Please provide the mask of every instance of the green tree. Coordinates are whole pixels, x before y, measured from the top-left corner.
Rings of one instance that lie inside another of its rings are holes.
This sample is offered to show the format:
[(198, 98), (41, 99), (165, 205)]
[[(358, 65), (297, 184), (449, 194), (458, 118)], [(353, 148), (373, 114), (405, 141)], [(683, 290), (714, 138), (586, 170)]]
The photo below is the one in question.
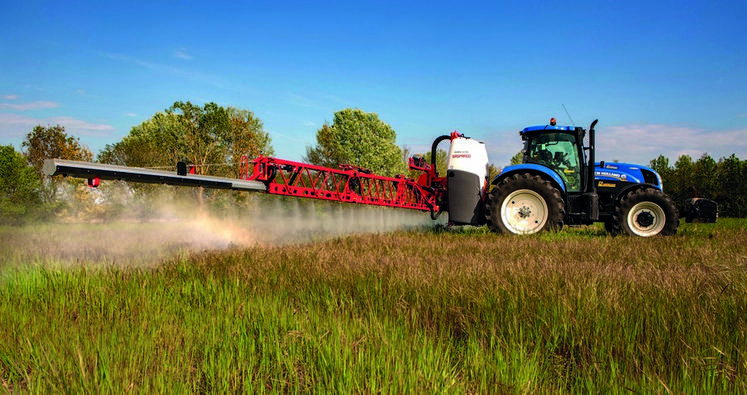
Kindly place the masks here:
[(496, 166), (492, 163), (490, 163), (488, 167), (488, 182), (490, 182), (497, 176), (502, 172), (502, 168)]
[(90, 150), (85, 146), (80, 143), (78, 138), (66, 134), (64, 126), (57, 125), (44, 127), (38, 124), (26, 135), (22, 145), (25, 151), (24, 153), (30, 165), (34, 167), (41, 176), (44, 159), (54, 159), (52, 158), (71, 160), (90, 161), (93, 156)]
[(509, 165), (515, 165), (523, 163), (524, 158), (524, 154), (523, 150), (516, 153), (516, 154), (511, 157)]
[(16, 224), (21, 222), (40, 204), (39, 192), (42, 184), (34, 168), (27, 164), (27, 159), (10, 145), (0, 147), (0, 223), (7, 224)]
[(273, 156), (274, 152), (269, 134), (264, 131), (262, 121), (257, 118), (251, 111), (228, 107), (229, 125), (230, 130), (226, 154), (226, 158), (231, 160), (232, 165), (232, 169), (234, 177), (239, 177), (240, 173), (241, 158), (246, 155), (250, 160), (260, 155)]
[(669, 159), (663, 155), (659, 155), (658, 157), (654, 159), (649, 162), (649, 167), (656, 171), (661, 175), (671, 171), (671, 168), (669, 163)]
[(406, 146), (405, 146), (400, 147), (400, 148), (402, 155), (401, 157), (405, 167), (407, 170), (408, 177), (412, 178), (413, 171), (409, 170), (409, 157), (414, 156), (410, 148)]
[[(439, 177), (445, 177), (447, 169), (448, 161), (448, 152), (439, 148), (436, 152), (436, 158), (435, 162)], [(432, 153), (430, 152), (424, 155), (424, 156), (429, 164), (433, 163), (432, 158)]]
[(177, 114), (179, 137), (173, 147), (181, 158), (195, 165), (197, 174), (216, 174), (210, 168), (218, 164), (224, 164), (231, 137), (228, 110), (212, 102), (206, 104), (201, 108), (188, 101), (186, 102), (177, 102), (165, 111), (168, 115)]
[[(252, 158), (262, 153), (269, 155), (273, 154), (270, 137), (263, 129), (263, 124), (251, 111), (230, 107), (226, 108), (211, 102), (201, 107), (191, 103), (178, 101), (162, 112), (158, 112), (145, 121), (131, 129), (130, 133), (119, 142), (105, 147), (98, 157), (99, 162), (127, 166), (174, 169), (177, 162), (183, 161), (195, 166), (196, 174), (232, 177), (239, 177), (241, 157), (246, 155)], [(209, 197), (211, 204), (220, 201), (236, 202), (231, 193), (224, 191), (206, 191), (198, 190), (197, 197), (202, 208), (205, 195)], [(138, 186), (133, 189), (145, 195), (155, 192), (153, 186)]]
[(145, 167), (173, 167), (179, 161), (184, 159), (182, 152), (184, 144), (181, 134), (181, 122), (178, 115), (160, 112), (140, 124), (132, 128), (129, 134), (120, 141), (111, 145), (106, 145), (103, 151), (96, 157), (99, 162), (124, 166)]
[(694, 165), (692, 157), (683, 153), (674, 164), (674, 177), (675, 181), (673, 187), (672, 195), (679, 197), (689, 197), (693, 194), (691, 188), (695, 188)]
[(405, 166), (402, 160), (402, 151), (396, 144), (396, 133), (391, 126), (380, 120), (376, 113), (367, 113), (359, 109), (352, 109), (348, 108), (334, 113), (334, 119), (331, 125), (325, 124), (317, 132), (315, 146), (307, 148), (304, 160), (313, 164), (328, 167), (335, 168), (342, 164), (348, 164), (362, 167), (372, 170), (375, 174), (393, 176), (404, 173)]
[(98, 160), (103, 163), (142, 167), (167, 167), (172, 168), (181, 160), (196, 166), (197, 174), (223, 175), (238, 175), (241, 156), (246, 155), (253, 157), (261, 153), (271, 155), (273, 151), (269, 135), (264, 131), (262, 122), (249, 111), (230, 107), (226, 108), (211, 102), (199, 107), (188, 101), (175, 103), (163, 112), (159, 112), (140, 124), (132, 128), (129, 134), (119, 142), (108, 146), (99, 154)]
[(674, 169), (670, 166), (669, 159), (663, 155), (659, 155), (658, 157), (654, 159), (649, 162), (649, 167), (658, 173), (662, 179), (662, 183), (666, 193), (670, 194), (670, 188), (673, 188), (674, 184)]
[[(680, 156), (673, 167), (669, 165), (669, 160), (662, 155), (651, 161), (649, 166), (661, 175), (667, 193), (679, 202), (683, 199), (695, 196), (696, 191), (699, 197), (715, 200), (719, 205), (719, 216), (726, 217), (747, 217), (747, 161), (742, 161), (733, 154), (728, 157), (723, 157), (717, 162), (707, 154), (703, 154), (697, 161), (693, 162), (691, 157), (687, 155)], [(690, 190), (691, 187), (695, 187), (695, 191)]]
[[(445, 150), (439, 149), (436, 152), (436, 169), (438, 173), (439, 177), (444, 177), (446, 174), (448, 153)], [(432, 152), (421, 154), (416, 155), (424, 158), (427, 164), (432, 165)], [(423, 173), (418, 171), (409, 171), (408, 177), (416, 179)]]
[(743, 217), (747, 216), (747, 162), (739, 160), (733, 153), (731, 156), (719, 159), (717, 178), (719, 192), (716, 194), (715, 199), (719, 205), (719, 215), (726, 217)]
[(695, 162), (693, 170), (694, 174), (693, 175), (698, 196), (701, 197), (707, 197), (712, 198), (717, 189), (717, 162), (707, 154), (704, 154)]
[(33, 128), (33, 130), (26, 135), (22, 145), (27, 162), (36, 170), (37, 175), (42, 182), (41, 195), (42, 199), (46, 202), (53, 201), (59, 189), (59, 183), (62, 177), (58, 176), (53, 178), (46, 177), (42, 172), (43, 163), (45, 159), (60, 159), (86, 161), (91, 161), (93, 156), (90, 150), (85, 146), (80, 143), (78, 138), (72, 136), (68, 136), (63, 126), (58, 125), (45, 127), (38, 125)]

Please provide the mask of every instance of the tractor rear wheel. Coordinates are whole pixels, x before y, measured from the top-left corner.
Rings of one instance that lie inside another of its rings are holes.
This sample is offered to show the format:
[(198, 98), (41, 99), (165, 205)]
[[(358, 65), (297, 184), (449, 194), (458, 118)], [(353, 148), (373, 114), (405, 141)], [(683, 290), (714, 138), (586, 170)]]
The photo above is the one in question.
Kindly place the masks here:
[(632, 191), (621, 198), (616, 206), (614, 218), (616, 227), (623, 233), (643, 237), (649, 237), (658, 235), (669, 236), (676, 234), (679, 223), (679, 213), (674, 203), (668, 196), (658, 189), (649, 188)]
[(488, 222), (491, 230), (500, 233), (525, 234), (532, 234), (547, 230), (556, 230), (562, 228), (564, 215), (564, 205), (560, 192), (548, 181), (539, 176), (527, 174), (516, 174), (501, 181), (493, 190), (490, 195)]

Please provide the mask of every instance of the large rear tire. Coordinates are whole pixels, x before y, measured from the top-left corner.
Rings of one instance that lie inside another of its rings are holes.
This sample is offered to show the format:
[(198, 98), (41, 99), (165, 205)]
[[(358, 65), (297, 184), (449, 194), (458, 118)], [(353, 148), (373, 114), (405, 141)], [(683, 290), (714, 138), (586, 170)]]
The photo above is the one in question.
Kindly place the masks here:
[(616, 227), (625, 234), (643, 237), (662, 236), (670, 236), (676, 234), (679, 223), (679, 213), (674, 203), (668, 196), (658, 189), (648, 188), (631, 191), (622, 197), (616, 206), (614, 218)]
[(532, 234), (548, 230), (558, 230), (562, 228), (564, 215), (564, 205), (560, 192), (548, 181), (539, 176), (527, 174), (516, 174), (501, 181), (492, 191), (490, 195), (488, 222), (491, 230), (500, 233), (525, 234)]

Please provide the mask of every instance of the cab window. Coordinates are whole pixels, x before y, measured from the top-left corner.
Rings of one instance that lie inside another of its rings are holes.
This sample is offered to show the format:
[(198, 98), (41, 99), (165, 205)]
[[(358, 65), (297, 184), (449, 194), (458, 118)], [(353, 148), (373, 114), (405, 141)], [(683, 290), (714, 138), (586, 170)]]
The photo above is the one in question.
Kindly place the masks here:
[(547, 133), (530, 140), (527, 143), (526, 151), (529, 161), (547, 166), (551, 168), (558, 173), (565, 183), (567, 191), (572, 192), (579, 192), (581, 189), (581, 171), (575, 138), (573, 134), (559, 133)]

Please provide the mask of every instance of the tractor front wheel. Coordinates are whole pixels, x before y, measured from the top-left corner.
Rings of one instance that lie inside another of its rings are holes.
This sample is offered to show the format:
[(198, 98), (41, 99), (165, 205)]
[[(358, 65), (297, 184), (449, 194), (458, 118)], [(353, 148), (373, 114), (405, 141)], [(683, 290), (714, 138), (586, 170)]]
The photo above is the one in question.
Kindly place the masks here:
[(614, 218), (616, 227), (623, 233), (643, 237), (649, 237), (658, 235), (669, 236), (676, 234), (679, 223), (679, 215), (674, 203), (668, 196), (658, 189), (649, 188), (635, 190), (622, 197), (616, 206)]
[(563, 202), (560, 192), (548, 181), (539, 176), (527, 174), (516, 174), (501, 181), (493, 190), (490, 195), (489, 212), (489, 225), (491, 230), (500, 233), (525, 234), (532, 234), (547, 230), (562, 228), (564, 215)]

